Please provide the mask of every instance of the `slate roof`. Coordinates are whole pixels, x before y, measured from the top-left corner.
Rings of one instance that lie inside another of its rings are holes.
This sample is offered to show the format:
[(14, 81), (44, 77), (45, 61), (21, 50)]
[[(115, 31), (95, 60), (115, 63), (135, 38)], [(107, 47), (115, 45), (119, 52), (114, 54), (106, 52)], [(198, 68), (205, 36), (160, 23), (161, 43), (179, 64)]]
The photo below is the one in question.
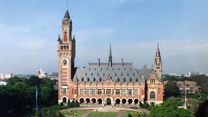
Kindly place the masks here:
[(75, 81), (77, 78), (79, 82), (94, 82), (105, 81), (110, 76), (114, 82), (138, 82), (143, 81), (147, 79), (152, 70), (153, 69), (142, 68), (144, 69), (137, 69), (131, 64), (133, 63), (122, 63), (124, 64), (118, 63), (113, 63), (112, 67), (111, 65), (110, 67), (108, 63), (100, 63), (100, 65), (97, 63), (89, 63), (89, 65), (85, 67), (76, 69), (75, 74), (73, 80)]

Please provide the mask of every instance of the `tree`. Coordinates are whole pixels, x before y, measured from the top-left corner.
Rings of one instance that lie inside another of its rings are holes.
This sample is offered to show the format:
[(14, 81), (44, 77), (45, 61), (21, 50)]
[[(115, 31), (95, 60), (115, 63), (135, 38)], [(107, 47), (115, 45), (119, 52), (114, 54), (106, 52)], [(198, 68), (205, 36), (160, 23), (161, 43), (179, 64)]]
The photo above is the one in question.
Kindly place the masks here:
[(180, 92), (179, 88), (177, 86), (176, 82), (172, 81), (168, 81), (168, 82), (165, 86), (165, 97), (169, 97), (174, 96), (175, 97), (179, 96)]
[(195, 114), (196, 117), (207, 117), (208, 115), (208, 100), (206, 100), (201, 104), (200, 105), (196, 113)]
[(150, 111), (150, 115), (149, 113), (148, 117), (192, 117), (192, 115), (190, 111), (188, 110), (182, 109), (177, 107), (182, 105), (182, 103), (180, 101), (174, 98), (169, 98), (168, 100), (164, 102), (161, 106), (156, 106), (151, 108)]

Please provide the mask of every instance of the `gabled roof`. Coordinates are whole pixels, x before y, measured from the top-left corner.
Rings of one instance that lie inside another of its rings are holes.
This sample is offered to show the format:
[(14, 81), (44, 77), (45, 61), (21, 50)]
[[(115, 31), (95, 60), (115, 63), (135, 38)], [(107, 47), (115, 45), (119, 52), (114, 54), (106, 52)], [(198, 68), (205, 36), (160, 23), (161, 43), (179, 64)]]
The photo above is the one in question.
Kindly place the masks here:
[(77, 68), (77, 71), (76, 69), (75, 74), (73, 80), (79, 79), (78, 80), (78, 81), (83, 82), (94, 82), (105, 81), (110, 76), (114, 82), (138, 82), (146, 80), (151, 72), (151, 69), (135, 69), (132, 63), (123, 63), (123, 65), (120, 63), (115, 63), (111, 66), (110, 67), (108, 63), (100, 63), (100, 67), (98, 63), (91, 63), (87, 66), (82, 68)]

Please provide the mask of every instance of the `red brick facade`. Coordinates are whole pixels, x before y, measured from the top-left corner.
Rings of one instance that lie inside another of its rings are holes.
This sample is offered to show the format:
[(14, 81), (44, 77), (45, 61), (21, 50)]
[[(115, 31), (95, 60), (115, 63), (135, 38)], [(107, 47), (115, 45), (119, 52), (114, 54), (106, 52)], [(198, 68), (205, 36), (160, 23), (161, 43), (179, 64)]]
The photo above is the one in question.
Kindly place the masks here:
[(107, 63), (100, 63), (100, 58), (97, 63), (92, 63), (84, 68), (74, 68), (75, 50), (75, 38), (72, 38), (71, 31), (72, 33), (72, 22), (68, 10), (67, 11), (62, 22), (62, 39), (60, 36), (58, 39), (58, 74), (59, 72), (58, 81), (58, 101), (59, 103), (73, 100), (77, 100), (81, 103), (86, 103), (109, 104), (113, 105), (118, 104), (137, 104), (140, 102), (148, 101), (146, 102), (151, 103), (159, 104), (163, 102), (163, 90), (164, 92), (163, 84), (161, 80), (162, 69), (162, 65), (160, 53), (159, 46), (158, 46), (155, 59), (154, 68), (152, 69), (148, 69), (145, 67), (141, 70), (134, 68), (131, 63), (124, 63), (123, 61), (120, 63), (112, 63), (112, 53), (110, 47), (109, 62)]

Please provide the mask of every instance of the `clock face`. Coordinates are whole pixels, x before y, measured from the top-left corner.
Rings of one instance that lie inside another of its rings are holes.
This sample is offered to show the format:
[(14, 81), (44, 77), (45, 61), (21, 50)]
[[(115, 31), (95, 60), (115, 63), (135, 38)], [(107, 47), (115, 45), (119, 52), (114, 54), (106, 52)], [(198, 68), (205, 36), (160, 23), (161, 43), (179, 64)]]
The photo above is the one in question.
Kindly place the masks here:
[(62, 62), (63, 65), (67, 65), (67, 60), (65, 58)]

